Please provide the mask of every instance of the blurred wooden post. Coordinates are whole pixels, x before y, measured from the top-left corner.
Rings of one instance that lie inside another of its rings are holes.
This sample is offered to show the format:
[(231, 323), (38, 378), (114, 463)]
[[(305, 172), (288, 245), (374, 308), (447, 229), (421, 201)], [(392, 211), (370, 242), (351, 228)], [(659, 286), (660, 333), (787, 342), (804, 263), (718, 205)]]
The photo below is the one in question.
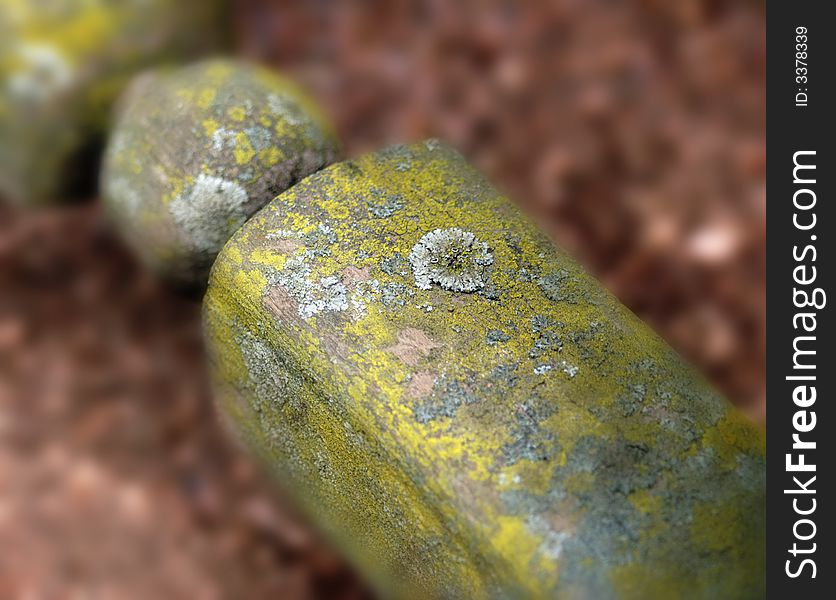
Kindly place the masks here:
[(120, 107), (104, 158), (101, 180), (102, 199), (111, 219), (144, 263), (171, 285), (186, 289), (204, 290), (214, 258), (229, 238), (253, 213), (296, 182), (336, 160), (341, 151), (334, 132), (313, 101), (291, 81), (272, 71), (237, 60), (211, 59), (180, 68), (148, 71), (131, 84), (119, 103)]
[(98, 153), (110, 118), (111, 108), (124, 85), (141, 69), (175, 61), (223, 46), (226, 2), (222, 0), (187, 2), (179, 0), (121, 0), (117, 2), (94, 2), (79, 0), (50, 0), (42, 1), (14, 0), (0, 3), (0, 197), (25, 206), (58, 203), (69, 195), (88, 194), (95, 188)]

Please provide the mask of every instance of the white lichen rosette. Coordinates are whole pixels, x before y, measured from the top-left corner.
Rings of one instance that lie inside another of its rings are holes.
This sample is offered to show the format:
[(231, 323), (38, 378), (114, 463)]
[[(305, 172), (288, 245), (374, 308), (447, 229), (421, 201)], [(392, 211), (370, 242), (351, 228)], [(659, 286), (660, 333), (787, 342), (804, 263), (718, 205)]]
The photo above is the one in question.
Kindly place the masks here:
[(490, 278), (490, 268), (494, 261), (493, 256), (487, 243), (478, 240), (473, 233), (458, 228), (434, 229), (425, 235), (413, 247), (408, 257), (418, 289), (430, 290), (433, 283), (437, 284), (443, 289), (455, 292), (472, 292), (482, 289)]

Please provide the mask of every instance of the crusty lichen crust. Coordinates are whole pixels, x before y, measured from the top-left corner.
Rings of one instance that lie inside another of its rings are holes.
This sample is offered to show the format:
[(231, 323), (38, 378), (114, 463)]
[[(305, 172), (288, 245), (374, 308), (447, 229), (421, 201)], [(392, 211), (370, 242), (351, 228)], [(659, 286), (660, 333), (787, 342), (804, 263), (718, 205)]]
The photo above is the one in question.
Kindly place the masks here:
[(204, 287), (211, 264), (224, 243), (254, 212), (297, 181), (333, 162), (339, 153), (337, 139), (313, 103), (290, 81), (265, 69), (233, 61), (211, 60), (177, 70), (143, 74), (133, 83), (120, 104), (120, 114), (106, 152), (102, 183), (104, 202), (115, 221), (136, 250), (155, 271), (172, 282), (187, 287)]
[(3, 0), (0, 4), (0, 195), (18, 204), (28, 206), (59, 202), (67, 194), (91, 191), (80, 187), (92, 180), (96, 151), (109, 121), (112, 103), (132, 75), (142, 68), (216, 49), (224, 43), (224, 17), (226, 1), (220, 0), (189, 1), (173, 0)]
[(247, 444), (256, 449), (318, 522), (380, 587), (397, 596), (423, 598), (759, 598), (763, 594), (764, 450), (762, 435), (717, 395), (657, 336), (533, 226), (452, 149), (432, 140), (336, 164), (300, 182), (257, 213), (227, 244), (214, 265), (204, 307), (206, 334), (222, 410)]

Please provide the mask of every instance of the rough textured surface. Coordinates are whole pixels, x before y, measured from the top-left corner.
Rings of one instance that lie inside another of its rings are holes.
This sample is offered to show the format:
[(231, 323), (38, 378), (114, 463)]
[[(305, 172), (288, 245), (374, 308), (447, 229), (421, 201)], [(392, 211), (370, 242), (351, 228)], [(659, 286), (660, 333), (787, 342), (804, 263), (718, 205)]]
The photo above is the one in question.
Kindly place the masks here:
[(118, 2), (105, 0), (4, 0), (0, 6), (0, 194), (19, 204), (30, 205), (59, 201), (65, 196), (89, 187), (94, 169), (90, 168), (109, 118), (112, 103), (131, 75), (141, 68), (220, 46), (225, 1), (185, 2), (174, 0), (123, 0)]
[(312, 90), (334, 120), (351, 157), (407, 140), (438, 137), (449, 141), (516, 202), (613, 293), (691, 362), (731, 401), (759, 423), (765, 422), (765, 29), (764, 2), (732, 0), (646, 0), (626, 2), (607, 0), (559, 0), (521, 3), (504, 0), (466, 0), (454, 2), (372, 2), (326, 3), (303, 0), (237, 0), (240, 50), (286, 72)]
[(170, 290), (139, 264), (104, 219), (98, 202), (33, 212), (0, 205), (0, 584), (0, 599), (201, 600), (372, 600), (344, 563), (298, 515), (261, 468), (224, 431), (212, 404), (204, 357), (199, 305)]
[(130, 88), (120, 108), (121, 114), (108, 146), (101, 186), (109, 211), (135, 249), (154, 270), (171, 281), (188, 286), (205, 286), (210, 266), (223, 244), (254, 212), (297, 181), (334, 161), (338, 153), (338, 143), (314, 105), (290, 82), (266, 70), (240, 63), (213, 60), (174, 71), (142, 75)]
[[(270, 203), (234, 236), (216, 261), (203, 307), (208, 341), (223, 411), (328, 532), (380, 586), (406, 596), (620, 598), (658, 597), (755, 598), (763, 594), (763, 441), (760, 435), (683, 363), (672, 350), (532, 226), (455, 152), (433, 140), (341, 163), (313, 175)], [(428, 290), (417, 284), (415, 246), (438, 229), (481, 246), (480, 284), (458, 292), (441, 283), (474, 247), (447, 245)], [(381, 202), (395, 208), (380, 214)]]

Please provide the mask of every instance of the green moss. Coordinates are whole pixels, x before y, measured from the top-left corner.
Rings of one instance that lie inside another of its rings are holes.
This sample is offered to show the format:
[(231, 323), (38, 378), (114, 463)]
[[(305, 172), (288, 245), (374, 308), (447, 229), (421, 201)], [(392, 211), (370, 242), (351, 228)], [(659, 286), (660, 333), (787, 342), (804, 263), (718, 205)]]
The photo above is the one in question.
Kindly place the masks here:
[(224, 1), (184, 2), (173, 0), (125, 0), (117, 2), (98, 0), (4, 0), (0, 5), (0, 194), (17, 203), (29, 206), (57, 201), (68, 194), (89, 192), (101, 139), (107, 127), (113, 103), (130, 77), (140, 69), (219, 47), (223, 43)]
[[(632, 598), (645, 587), (653, 596), (690, 589), (692, 597), (750, 598), (762, 577), (763, 452), (756, 429), (733, 416), (728, 406), (653, 333), (523, 217), (454, 151), (435, 141), (397, 147), (327, 168), (300, 182), (257, 213), (228, 243), (214, 265), (204, 306), (207, 337), (221, 401), (236, 429), (267, 461), (325, 529), (384, 587), (399, 583), (398, 594), (428, 597), (565, 597)], [(463, 232), (421, 254), (432, 263), (432, 277), (414, 257), (430, 232), (455, 229)], [(471, 268), (475, 285), (444, 285)], [(719, 544), (706, 531), (719, 528), (734, 530)], [(397, 210), (380, 210), (383, 198), (398, 198)], [(275, 387), (284, 380), (299, 382), (292, 390)], [(705, 516), (709, 505), (731, 508)], [(651, 573), (659, 574), (655, 588), (645, 582)], [(474, 266), (472, 257), (491, 257)]]
[(107, 150), (102, 178), (103, 198), (111, 216), (140, 256), (161, 275), (174, 283), (190, 287), (204, 287), (214, 257), (229, 237), (260, 207), (302, 178), (332, 162), (340, 150), (332, 132), (304, 94), (292, 82), (263, 69), (230, 61), (214, 60), (171, 71), (143, 75), (132, 86), (122, 102), (122, 109)]

